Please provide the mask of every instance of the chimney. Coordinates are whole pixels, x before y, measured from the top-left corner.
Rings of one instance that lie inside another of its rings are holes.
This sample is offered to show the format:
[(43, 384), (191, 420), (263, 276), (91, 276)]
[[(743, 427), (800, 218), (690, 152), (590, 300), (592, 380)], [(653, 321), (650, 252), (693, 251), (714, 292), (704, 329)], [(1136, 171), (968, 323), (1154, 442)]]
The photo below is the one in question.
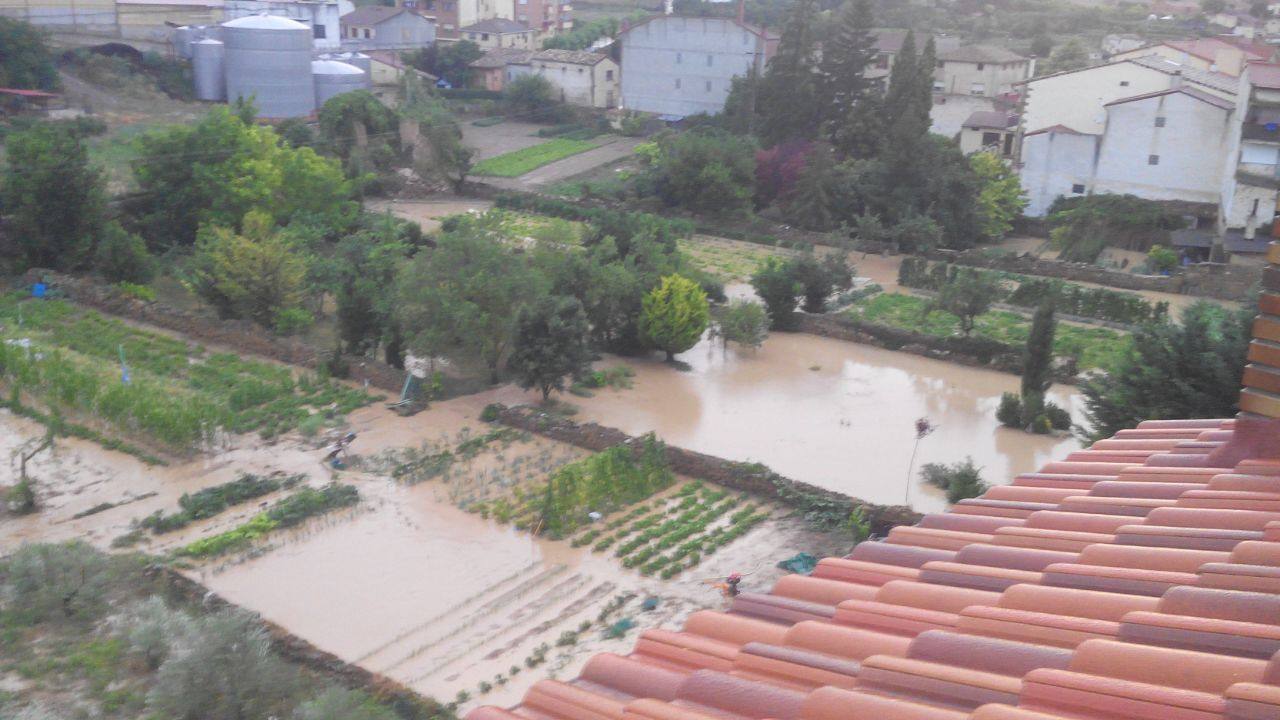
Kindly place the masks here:
[(1175, 70), (1170, 81), (1170, 89), (1178, 89), (1182, 87), (1183, 83), (1183, 75), (1181, 70)]

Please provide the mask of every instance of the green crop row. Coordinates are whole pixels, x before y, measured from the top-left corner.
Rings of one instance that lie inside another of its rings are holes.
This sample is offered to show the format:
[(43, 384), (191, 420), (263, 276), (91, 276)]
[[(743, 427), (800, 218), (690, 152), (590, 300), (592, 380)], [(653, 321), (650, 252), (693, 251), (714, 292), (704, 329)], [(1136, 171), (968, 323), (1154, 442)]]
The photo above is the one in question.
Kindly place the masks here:
[(236, 480), (203, 489), (193, 494), (183, 494), (179, 499), (180, 511), (173, 513), (165, 513), (159, 510), (143, 519), (139, 525), (158, 534), (174, 531), (182, 528), (194, 521), (216, 516), (231, 506), (244, 503), (283, 488), (290, 489), (305, 480), (305, 475), (297, 474), (281, 478), (265, 477), (243, 473)]
[(198, 558), (213, 557), (243, 548), (277, 529), (298, 525), (309, 518), (341, 508), (355, 505), (359, 499), (358, 490), (353, 486), (334, 483), (319, 489), (305, 488), (286, 498), (234, 529), (189, 543), (175, 552), (180, 556)]

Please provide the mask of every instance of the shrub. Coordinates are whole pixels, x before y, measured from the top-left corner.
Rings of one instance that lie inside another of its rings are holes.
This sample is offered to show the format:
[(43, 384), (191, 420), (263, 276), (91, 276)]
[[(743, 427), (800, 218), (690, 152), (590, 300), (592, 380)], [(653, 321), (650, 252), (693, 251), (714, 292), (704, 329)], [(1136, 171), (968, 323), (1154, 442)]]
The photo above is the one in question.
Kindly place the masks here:
[(315, 697), (299, 705), (293, 712), (293, 720), (398, 720), (398, 715), (389, 709), (379, 704), (363, 691), (334, 688), (327, 689)]
[(1022, 404), (1018, 393), (1006, 392), (1002, 394), (999, 406), (997, 410), (996, 417), (1001, 424), (1007, 427), (1020, 429), (1022, 426)]
[(107, 609), (106, 591), (113, 583), (125, 581), (136, 571), (127, 558), (116, 558), (99, 553), (81, 540), (57, 544), (22, 545), (8, 558), (0, 563), (1, 594), (6, 600), (0, 608), (0, 616), (6, 624), (31, 625), (47, 622), (66, 622), (89, 623), (99, 618)]
[(298, 307), (278, 309), (274, 317), (274, 329), (277, 335), (287, 336), (300, 334), (309, 328), (315, 320), (309, 311)]
[(1045, 414), (1051, 427), (1056, 430), (1070, 430), (1072, 426), (1072, 419), (1069, 412), (1063, 408), (1051, 402), (1046, 402), (1045, 407)]
[(1156, 245), (1151, 247), (1147, 254), (1147, 263), (1149, 267), (1153, 272), (1162, 273), (1168, 273), (1172, 271), (1177, 267), (1178, 261), (1178, 254), (1172, 249), (1168, 247), (1160, 245)]
[(972, 458), (967, 458), (962, 462), (953, 464), (931, 463), (924, 465), (921, 469), (921, 476), (928, 483), (946, 491), (948, 502), (953, 504), (961, 500), (976, 497), (985, 492), (988, 486), (981, 478), (980, 469), (973, 464)]
[(491, 403), (484, 407), (480, 414), (479, 419), (484, 422), (495, 422), (499, 417), (502, 407), (499, 403)]
[(123, 625), (130, 653), (136, 657), (150, 670), (155, 671), (172, 653), (174, 648), (188, 642), (197, 628), (191, 617), (185, 613), (171, 608), (159, 596), (152, 596), (135, 606), (126, 616)]
[(154, 302), (156, 299), (156, 292), (149, 286), (123, 281), (116, 283), (115, 287), (121, 294), (131, 298), (147, 302)]

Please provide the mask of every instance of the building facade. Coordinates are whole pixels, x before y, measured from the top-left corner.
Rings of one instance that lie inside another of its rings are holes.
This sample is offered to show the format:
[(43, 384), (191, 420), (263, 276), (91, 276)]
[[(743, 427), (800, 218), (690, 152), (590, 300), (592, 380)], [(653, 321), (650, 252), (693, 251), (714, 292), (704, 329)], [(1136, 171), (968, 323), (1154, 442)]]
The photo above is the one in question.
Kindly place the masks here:
[(535, 53), (529, 60), (531, 72), (545, 78), (558, 90), (561, 101), (573, 105), (603, 109), (616, 108), (619, 97), (619, 66), (610, 58), (600, 53), (552, 49)]
[(1236, 109), (1241, 121), (1236, 129), (1235, 146), (1228, 157), (1228, 171), (1223, 176), (1218, 228), (1221, 236), (1237, 235), (1245, 239), (1264, 237), (1279, 237), (1276, 220), (1280, 205), (1280, 79), (1280, 64), (1251, 64), (1242, 77), (1241, 91), (1238, 95)]
[(620, 33), (622, 72), (621, 86), (622, 108), (677, 117), (721, 111), (728, 96), (733, 77), (747, 76), (753, 69), (762, 72), (778, 41), (761, 29), (733, 18), (658, 16), (623, 29)]
[(1017, 86), (1033, 76), (1036, 61), (1003, 48), (979, 45), (973, 45), (937, 51), (937, 64), (934, 74), (934, 93), (979, 96), (997, 98), (1007, 96), (1015, 92)]
[(374, 50), (412, 50), (430, 46), (436, 41), (436, 22), (434, 18), (423, 15), (407, 7), (363, 6), (341, 16), (341, 47), (345, 50), (365, 51)]
[(526, 24), (503, 18), (491, 18), (459, 28), (458, 38), (471, 41), (484, 50), (503, 48), (536, 49), (539, 34)]
[(314, 43), (317, 50), (338, 50), (342, 40), (341, 17), (355, 10), (350, 0), (326, 0), (316, 1), (284, 0), (225, 0), (224, 16), (226, 20), (264, 13), (289, 18), (313, 28)]

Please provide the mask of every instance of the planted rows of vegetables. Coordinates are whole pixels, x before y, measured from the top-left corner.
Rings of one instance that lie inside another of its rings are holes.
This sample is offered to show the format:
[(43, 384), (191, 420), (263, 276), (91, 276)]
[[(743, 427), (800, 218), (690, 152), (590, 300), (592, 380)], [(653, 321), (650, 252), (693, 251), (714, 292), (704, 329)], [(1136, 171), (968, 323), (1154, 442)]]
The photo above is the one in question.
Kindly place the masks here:
[(324, 514), (341, 508), (354, 506), (359, 500), (359, 492), (354, 486), (332, 483), (319, 489), (307, 487), (277, 502), (271, 507), (243, 524), (225, 532), (189, 543), (176, 551), (177, 556), (196, 558), (214, 557), (245, 548), (257, 540), (276, 530), (299, 525), (308, 518)]
[(205, 349), (155, 332), (143, 330), (59, 300), (32, 301), (17, 293), (0, 296), (0, 380), (11, 390), (30, 394), (50, 406), (95, 417), (123, 435), (143, 434), (175, 449), (189, 449), (219, 430), (239, 433), (255, 431), (268, 438), (289, 431), (316, 412), (339, 417), (371, 402), (373, 396), (311, 373), (242, 358), (228, 353), (207, 353)]

